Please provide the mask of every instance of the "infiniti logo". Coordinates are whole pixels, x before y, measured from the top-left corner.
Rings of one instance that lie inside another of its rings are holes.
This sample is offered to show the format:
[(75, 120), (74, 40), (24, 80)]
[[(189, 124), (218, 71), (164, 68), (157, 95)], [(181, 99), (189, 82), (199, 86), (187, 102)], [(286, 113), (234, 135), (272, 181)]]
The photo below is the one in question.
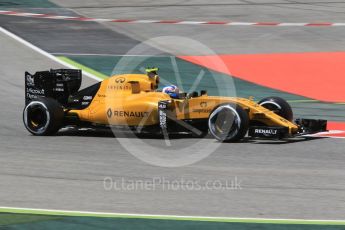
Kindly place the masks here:
[(125, 78), (123, 77), (119, 77), (115, 79), (115, 82), (118, 83), (124, 83), (125, 82)]

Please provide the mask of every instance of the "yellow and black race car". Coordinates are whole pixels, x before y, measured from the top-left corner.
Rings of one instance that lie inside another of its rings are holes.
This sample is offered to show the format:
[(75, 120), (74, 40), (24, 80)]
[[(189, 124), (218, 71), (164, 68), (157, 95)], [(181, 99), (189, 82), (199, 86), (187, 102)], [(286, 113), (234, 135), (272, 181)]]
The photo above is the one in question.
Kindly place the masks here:
[(218, 140), (224, 142), (241, 141), (245, 136), (267, 138), (284, 138), (326, 131), (327, 120), (298, 119), (294, 122), (291, 106), (284, 100), (278, 97), (268, 97), (257, 103), (250, 99), (231, 97), (209, 96), (205, 90), (189, 94), (179, 93), (173, 97), (166, 93), (158, 91), (159, 77), (155, 68), (147, 70), (147, 74), (131, 74), (115, 75), (80, 91), (82, 76), (81, 70), (62, 69), (37, 72), (33, 75), (27, 72), (25, 74), (25, 93), (26, 103), (23, 113), (24, 124), (28, 131), (34, 135), (54, 135), (60, 128), (69, 126), (82, 127), (108, 127), (127, 128), (144, 132), (164, 133), (185, 132), (202, 137), (209, 133)]

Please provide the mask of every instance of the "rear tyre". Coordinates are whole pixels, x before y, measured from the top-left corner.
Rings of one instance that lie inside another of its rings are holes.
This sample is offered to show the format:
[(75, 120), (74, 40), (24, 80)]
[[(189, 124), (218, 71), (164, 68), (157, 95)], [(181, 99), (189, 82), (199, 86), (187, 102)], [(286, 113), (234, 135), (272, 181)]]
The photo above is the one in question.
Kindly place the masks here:
[(208, 123), (210, 134), (219, 141), (224, 142), (235, 142), (243, 139), (247, 132), (249, 127), (249, 117), (247, 112), (240, 106), (235, 104), (230, 103), (221, 105), (214, 109), (211, 113), (209, 117)]
[(62, 106), (55, 100), (51, 98), (39, 98), (33, 101), (32, 101), (24, 108), (23, 115), (23, 119), (24, 125), (28, 131), (34, 135), (41, 136), (46, 136), (55, 134), (62, 126), (64, 116), (64, 112)]
[(291, 107), (287, 101), (279, 97), (267, 97), (258, 102), (258, 104), (274, 112), (278, 115), (284, 118), (289, 121), (293, 121), (293, 112)]

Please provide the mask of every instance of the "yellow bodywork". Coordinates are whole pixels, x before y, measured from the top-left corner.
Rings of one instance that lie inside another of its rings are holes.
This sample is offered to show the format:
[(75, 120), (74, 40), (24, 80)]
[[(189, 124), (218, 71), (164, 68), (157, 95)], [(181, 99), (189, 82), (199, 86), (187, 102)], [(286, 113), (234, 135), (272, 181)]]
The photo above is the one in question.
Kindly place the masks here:
[(180, 120), (207, 119), (214, 108), (223, 103), (233, 103), (238, 105), (248, 111), (250, 120), (258, 121), (270, 126), (275, 126), (288, 127), (290, 134), (296, 133), (298, 129), (297, 125), (291, 122), (286, 120), (273, 112), (259, 105), (250, 99), (231, 97), (224, 97), (203, 95), (198, 97), (179, 99), (173, 99), (168, 94), (156, 91), (159, 83), (159, 76), (149, 77), (143, 74), (126, 74), (122, 75), (116, 75), (102, 81), (99, 89), (89, 106), (85, 109), (79, 110), (70, 110), (68, 113), (77, 114), (80, 120), (98, 124), (125, 126), (147, 126), (159, 124), (158, 107), (159, 101), (171, 101), (169, 108), (172, 112), (173, 116)]

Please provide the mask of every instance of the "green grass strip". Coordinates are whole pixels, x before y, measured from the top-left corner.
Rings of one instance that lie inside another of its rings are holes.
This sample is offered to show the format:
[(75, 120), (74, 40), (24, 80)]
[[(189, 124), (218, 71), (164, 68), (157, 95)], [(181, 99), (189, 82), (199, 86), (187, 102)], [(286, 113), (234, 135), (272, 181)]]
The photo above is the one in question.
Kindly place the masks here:
[(248, 223), (271, 224), (296, 224), (319, 225), (345, 225), (345, 220), (313, 220), (291, 219), (269, 219), (241, 218), (237, 218), (215, 217), (203, 217), (181, 216), (157, 215), (149, 215), (131, 214), (109, 213), (85, 212), (72, 211), (48, 210), (34, 209), (16, 208), (12, 208), (4, 207), (0, 208), (0, 212), (4, 213), (27, 214), (59, 216), (89, 217), (115, 218), (138, 219), (167, 220), (190, 221), (197, 221), (218, 222), (229, 223), (227, 222), (238, 223)]
[(7, 225), (20, 224), (38, 222), (43, 221), (54, 220), (58, 220), (63, 217), (59, 216), (49, 215), (35, 215), (29, 214), (23, 215), (15, 213), (3, 213), (5, 214), (0, 214), (0, 226), (3, 225)]
[(81, 69), (81, 70), (89, 73), (92, 74), (97, 77), (102, 79), (106, 79), (110, 76), (107, 76), (95, 70), (81, 64), (70, 59), (70, 58), (62, 56), (57, 56), (57, 58), (69, 64), (74, 66), (76, 68)]

